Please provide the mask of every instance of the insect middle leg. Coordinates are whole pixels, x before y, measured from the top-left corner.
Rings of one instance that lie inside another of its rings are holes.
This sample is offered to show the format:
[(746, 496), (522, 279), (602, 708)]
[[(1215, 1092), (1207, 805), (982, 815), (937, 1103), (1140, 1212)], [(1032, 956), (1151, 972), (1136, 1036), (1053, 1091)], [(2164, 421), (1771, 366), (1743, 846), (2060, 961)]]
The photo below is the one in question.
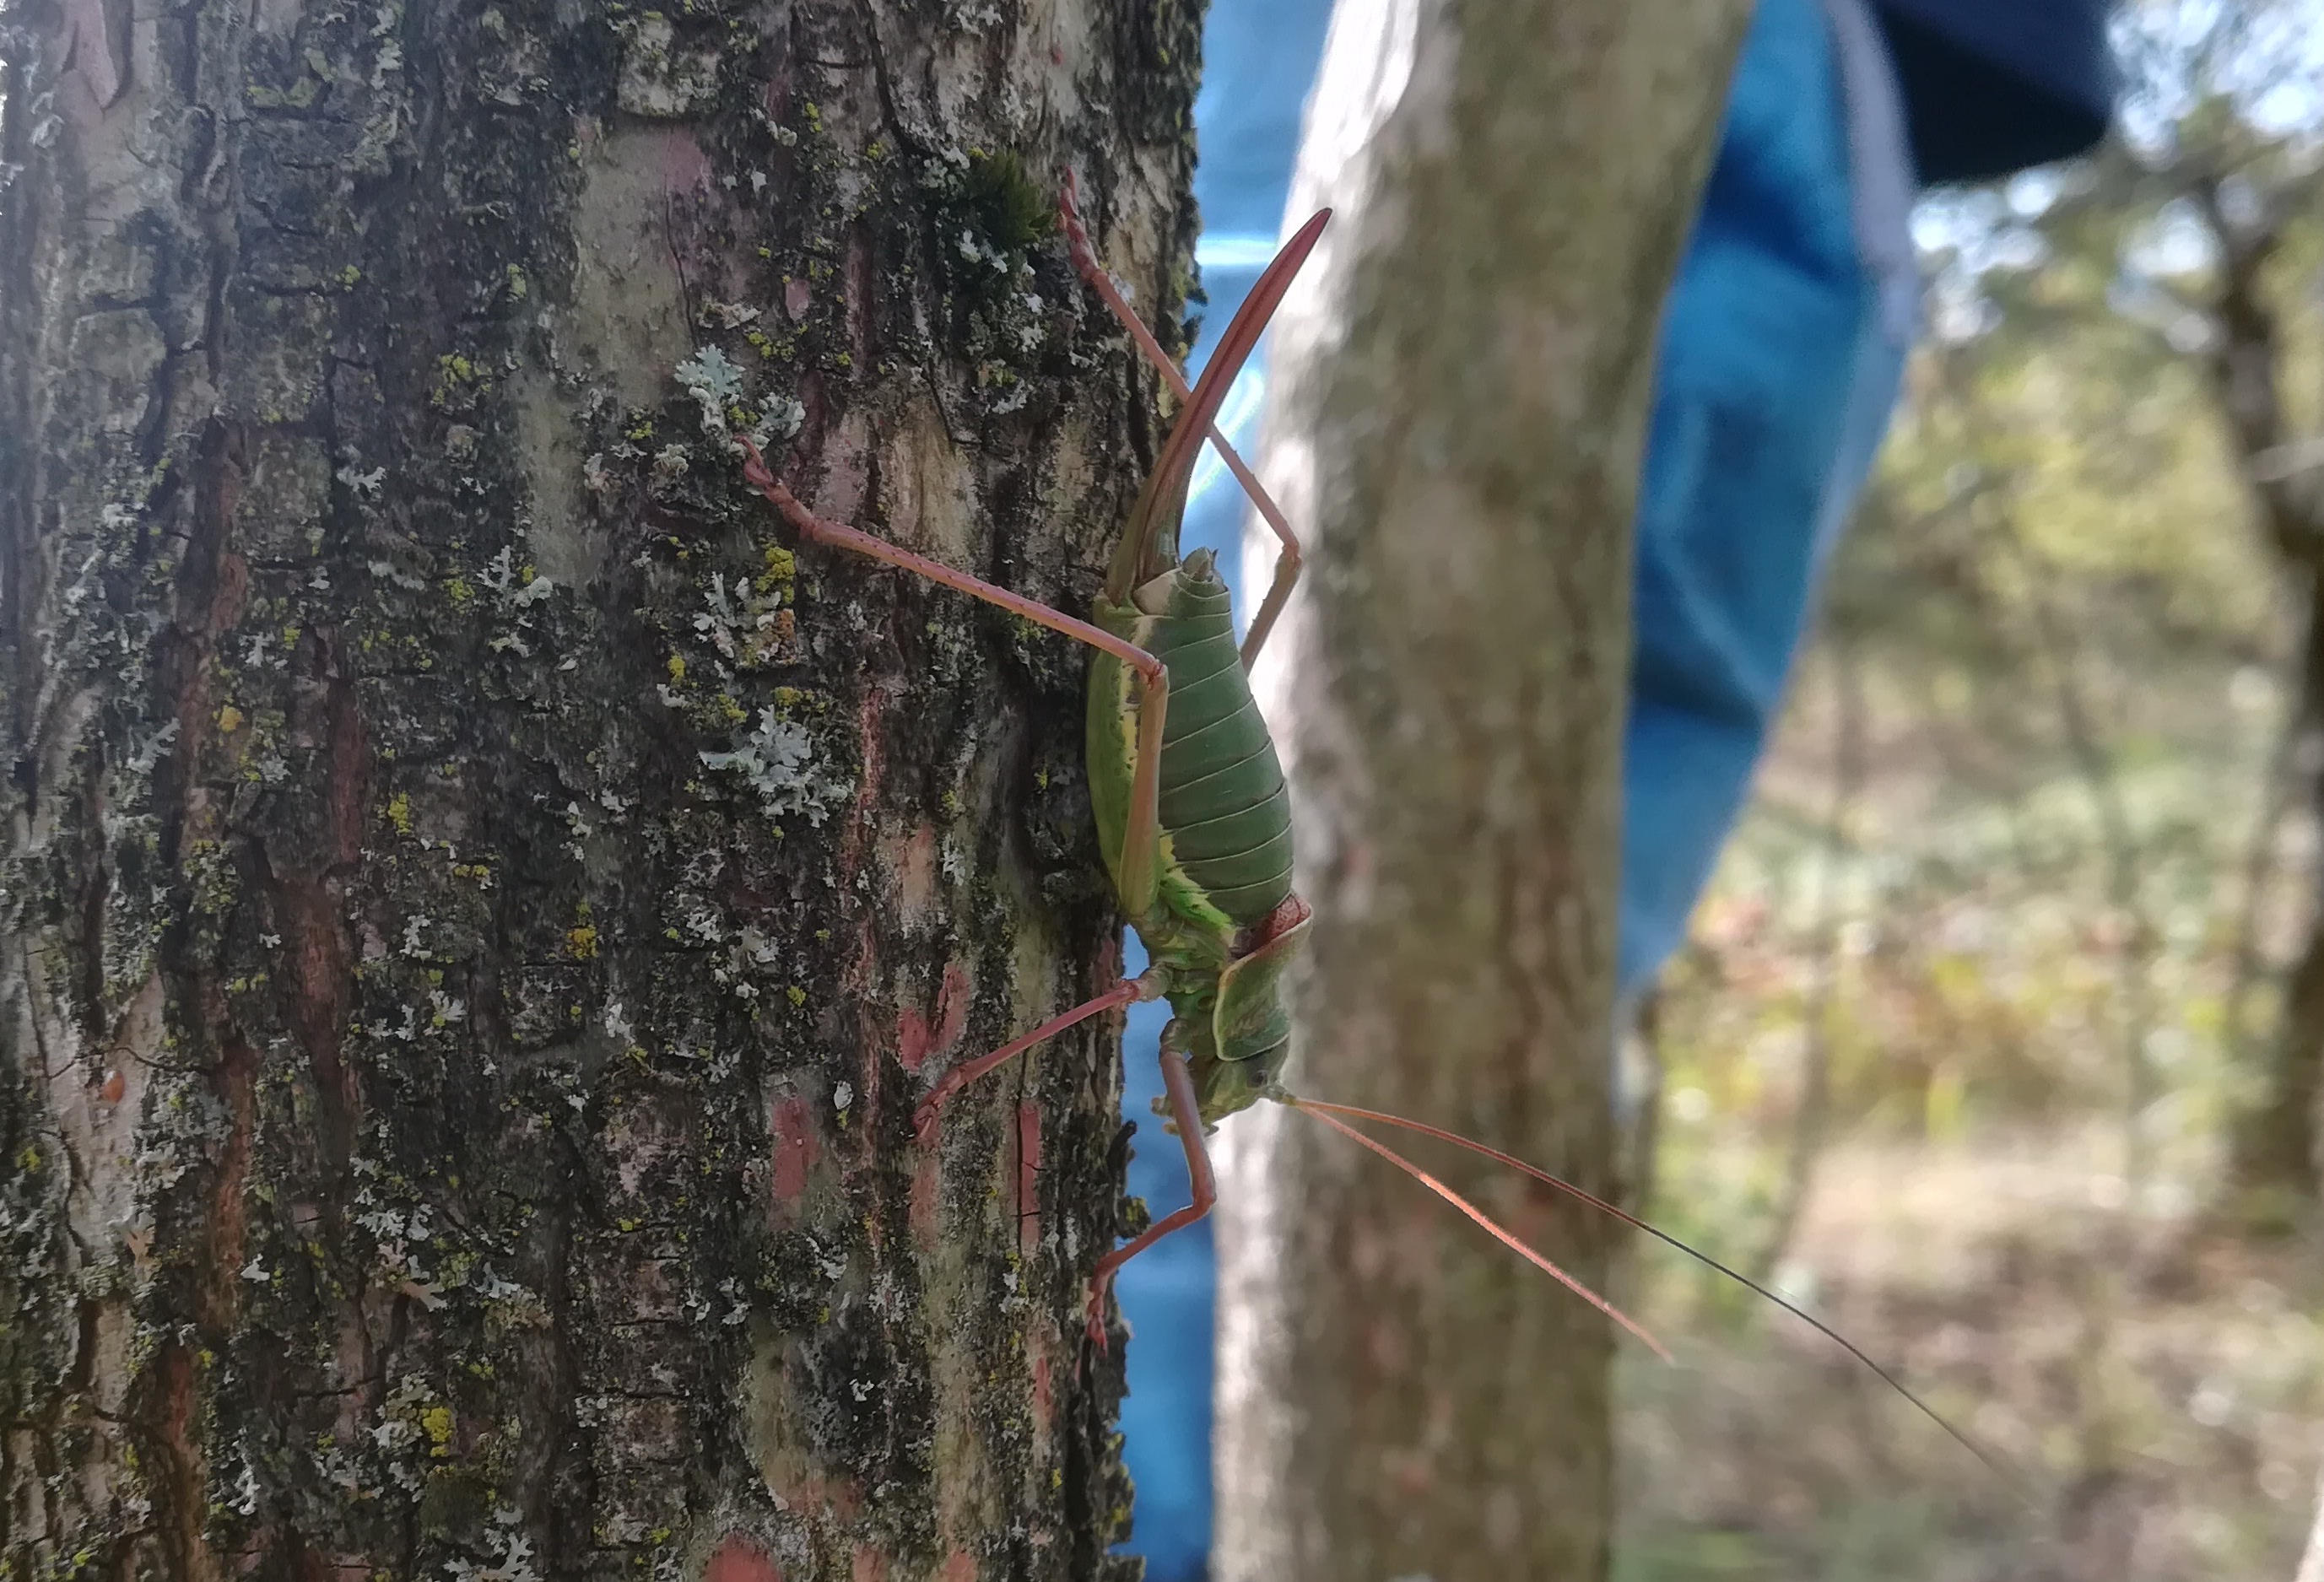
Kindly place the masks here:
[(1175, 1125), (1185, 1154), (1192, 1187), (1192, 1202), (1148, 1226), (1136, 1237), (1102, 1256), (1093, 1275), (1086, 1315), (1087, 1334), (1102, 1350), (1107, 1343), (1104, 1318), (1105, 1298), (1120, 1266), (1166, 1237), (1206, 1217), (1216, 1201), (1215, 1180), (1204, 1139), (1204, 1128), (1189, 1063), (1166, 1031), (1159, 1059)]
[(1151, 969), (1139, 978), (1125, 980), (1113, 988), (1066, 1011), (995, 1050), (950, 1069), (917, 1108), (914, 1118), (919, 1141), (925, 1145), (934, 1143), (940, 1108), (965, 1087), (1024, 1052), (1092, 1016), (1130, 1003), (1159, 998), (1166, 988), (1159, 972)]
[[(1204, 424), (1208, 438), (1278, 540), (1280, 550), (1270, 586), (1250, 623), (1240, 649), (1244, 669), (1251, 668), (1296, 585), (1303, 566), (1303, 547), (1284, 513), (1214, 421)], [(1182, 372), (1125, 299), (1116, 281), (1097, 258), (1078, 209), (1077, 179), (1068, 169), (1062, 188), (1060, 211), (1072, 260), (1080, 277), (1093, 290), (1130, 335), (1133, 342), (1182, 401), (1192, 400), (1193, 391)]]

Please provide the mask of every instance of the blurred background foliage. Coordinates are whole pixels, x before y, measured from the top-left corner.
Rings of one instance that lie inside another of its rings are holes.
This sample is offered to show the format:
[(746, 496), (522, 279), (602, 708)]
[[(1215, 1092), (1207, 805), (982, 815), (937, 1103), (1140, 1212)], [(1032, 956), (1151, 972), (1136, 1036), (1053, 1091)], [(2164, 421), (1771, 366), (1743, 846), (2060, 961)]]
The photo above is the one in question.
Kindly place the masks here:
[(2089, 161), (1929, 198), (1915, 221), (1930, 276), (1929, 333), (1873, 486), (1832, 566), (1822, 623), (1748, 816), (1636, 1040), (1656, 1093), (1636, 1143), (1639, 1194), (1659, 1222), (1811, 1302), (1994, 1449), (2006, 1471), (1989, 1472), (1805, 1328), (1665, 1252), (1640, 1254), (1628, 1296), (1683, 1351), (1681, 1368), (1630, 1365), (1624, 1582), (1711, 1578), (2293, 1578), (2315, 1512), (2324, 1433), (2316, 1126), (2324, 1060), (2324, 6), (2157, 3), (2128, 5), (2117, 35), (2128, 90), (2119, 136)]

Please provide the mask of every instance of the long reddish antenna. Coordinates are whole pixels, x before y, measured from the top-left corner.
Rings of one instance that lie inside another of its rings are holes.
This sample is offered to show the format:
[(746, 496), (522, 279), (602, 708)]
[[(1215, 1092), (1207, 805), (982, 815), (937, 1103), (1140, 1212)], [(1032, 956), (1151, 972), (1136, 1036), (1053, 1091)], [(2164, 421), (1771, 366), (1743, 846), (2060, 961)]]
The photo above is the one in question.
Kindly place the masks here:
[(1669, 1352), (1648, 1330), (1482, 1212), (1462, 1195), (1402, 1155), (1326, 1112), (1335, 1107), (1317, 1105), (1311, 1101), (1286, 1099), (1286, 1105), (1308, 1113), (1314, 1118), (1388, 1161), (1455, 1207), (1502, 1243), (1565, 1286), (1640, 1339), (1667, 1364), (1674, 1360)]
[(1431, 1136), (1492, 1160), (1580, 1200), (1674, 1247), (1791, 1313), (1845, 1350), (2001, 1477), (2011, 1474), (1996, 1457), (1926, 1403), (1891, 1371), (1828, 1324), (1764, 1285), (1699, 1249), (1581, 1187), (1500, 1150), (1432, 1125), (1363, 1108), (1286, 1096), (1285, 1104), (1305, 1110), (1372, 1146), (1379, 1146), (1333, 1118), (1348, 1116)]

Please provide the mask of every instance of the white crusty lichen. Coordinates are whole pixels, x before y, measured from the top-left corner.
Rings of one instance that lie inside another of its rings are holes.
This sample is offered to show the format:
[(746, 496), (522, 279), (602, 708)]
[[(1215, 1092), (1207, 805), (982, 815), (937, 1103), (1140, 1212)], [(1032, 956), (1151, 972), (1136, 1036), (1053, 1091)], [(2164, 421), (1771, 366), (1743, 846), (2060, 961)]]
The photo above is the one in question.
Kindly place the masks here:
[(707, 768), (737, 774), (748, 782), (770, 817), (802, 813), (814, 824), (821, 824), (831, 805), (845, 798), (853, 789), (846, 780), (815, 761), (812, 740), (806, 729), (769, 708), (761, 708), (756, 727), (734, 751), (701, 751), (699, 758)]
[(762, 450), (775, 440), (795, 435), (804, 424), (805, 408), (793, 398), (778, 395), (766, 397), (754, 418), (748, 410), (743, 372), (719, 347), (713, 345), (703, 347), (676, 368), (676, 378), (698, 406), (704, 431), (724, 438), (733, 434), (730, 414), (740, 413), (749, 442)]
[(704, 428), (722, 434), (727, 431), (726, 409), (741, 403), (743, 393), (742, 371), (715, 345), (699, 349), (694, 356), (678, 364), (675, 376), (700, 407)]
[(555, 593), (557, 585), (549, 576), (536, 574), (530, 566), (517, 566), (512, 547), (504, 545), (493, 560), (476, 575), (479, 582), (494, 596), (497, 602), (513, 616), (513, 626), (489, 639), (487, 646), (496, 652), (514, 652), (519, 658), (530, 658), (532, 649), (527, 636), (534, 634), (534, 613)]

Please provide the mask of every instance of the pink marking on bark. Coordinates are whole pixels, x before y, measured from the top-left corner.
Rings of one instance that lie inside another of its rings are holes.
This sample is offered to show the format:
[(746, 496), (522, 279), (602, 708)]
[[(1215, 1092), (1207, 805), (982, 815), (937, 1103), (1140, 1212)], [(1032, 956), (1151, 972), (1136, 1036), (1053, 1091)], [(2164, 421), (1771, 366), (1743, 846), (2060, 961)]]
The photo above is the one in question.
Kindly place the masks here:
[(906, 839), (890, 843), (889, 860), (895, 878), (897, 907), (903, 922), (908, 925), (921, 923), (934, 913), (937, 900), (937, 832), (933, 824), (922, 822)]
[(783, 306), (787, 315), (794, 323), (803, 320), (811, 303), (811, 289), (808, 282), (802, 279), (793, 278), (787, 281), (784, 287)]
[(937, 1007), (938, 1021), (932, 1052), (940, 1053), (950, 1052), (963, 1034), (973, 998), (971, 980), (966, 968), (957, 961), (947, 961), (941, 980)]
[(975, 1559), (964, 1551), (955, 1550), (946, 1559), (942, 1574), (942, 1582), (976, 1582), (979, 1573)]
[(932, 1043), (931, 1030), (926, 1017), (917, 1008), (906, 1007), (899, 1016), (896, 1041), (899, 1062), (908, 1072), (917, 1072), (925, 1062)]
[[(821, 456), (825, 469), (819, 493), (825, 505), (819, 513), (846, 524), (861, 510), (869, 490), (870, 474), (866, 455), (870, 436), (862, 427), (844, 422), (825, 445)], [(910, 522), (891, 519), (889, 529), (900, 539), (908, 538)]]
[(939, 1151), (934, 1147), (918, 1150), (910, 1184), (908, 1218), (916, 1246), (923, 1252), (934, 1252), (938, 1243), (938, 1211), (940, 1200)]
[(740, 1534), (730, 1534), (706, 1565), (703, 1582), (784, 1582), (782, 1570), (756, 1542)]
[(778, 1204), (794, 1201), (806, 1192), (808, 1177), (819, 1154), (819, 1143), (811, 1122), (806, 1099), (788, 1096), (775, 1101), (771, 1120), (774, 1151), (772, 1175), (772, 1193)]
[(888, 1573), (886, 1558), (881, 1552), (868, 1545), (859, 1543), (853, 1547), (851, 1563), (850, 1582), (886, 1582)]
[(1033, 1342), (1038, 1347), (1032, 1366), (1033, 1402), (1038, 1427), (1046, 1433), (1053, 1425), (1055, 1406), (1054, 1368), (1046, 1340)]
[(714, 170), (709, 157), (691, 133), (679, 130), (666, 130), (656, 136), (656, 162), (665, 188), (676, 192), (709, 186)]
[(1020, 1250), (1028, 1255), (1037, 1250), (1041, 1237), (1038, 1208), (1038, 1180), (1042, 1143), (1040, 1109), (1036, 1102), (1028, 1099), (1019, 1102), (1017, 1114), (1018, 1162), (1016, 1200)]
[(973, 999), (972, 980), (965, 967), (956, 961), (948, 961), (943, 972), (936, 1010), (936, 1021), (933, 1027), (921, 1011), (909, 1007), (899, 1014), (897, 1033), (898, 1059), (907, 1071), (917, 1072), (930, 1054), (949, 1053), (963, 1035)]
[(101, 122), (104, 112), (120, 97), (123, 87), (120, 70), (115, 60), (102, 0), (66, 0), (64, 23), (69, 42), (67, 73), (58, 85), (57, 106), (76, 127), (85, 131)]

